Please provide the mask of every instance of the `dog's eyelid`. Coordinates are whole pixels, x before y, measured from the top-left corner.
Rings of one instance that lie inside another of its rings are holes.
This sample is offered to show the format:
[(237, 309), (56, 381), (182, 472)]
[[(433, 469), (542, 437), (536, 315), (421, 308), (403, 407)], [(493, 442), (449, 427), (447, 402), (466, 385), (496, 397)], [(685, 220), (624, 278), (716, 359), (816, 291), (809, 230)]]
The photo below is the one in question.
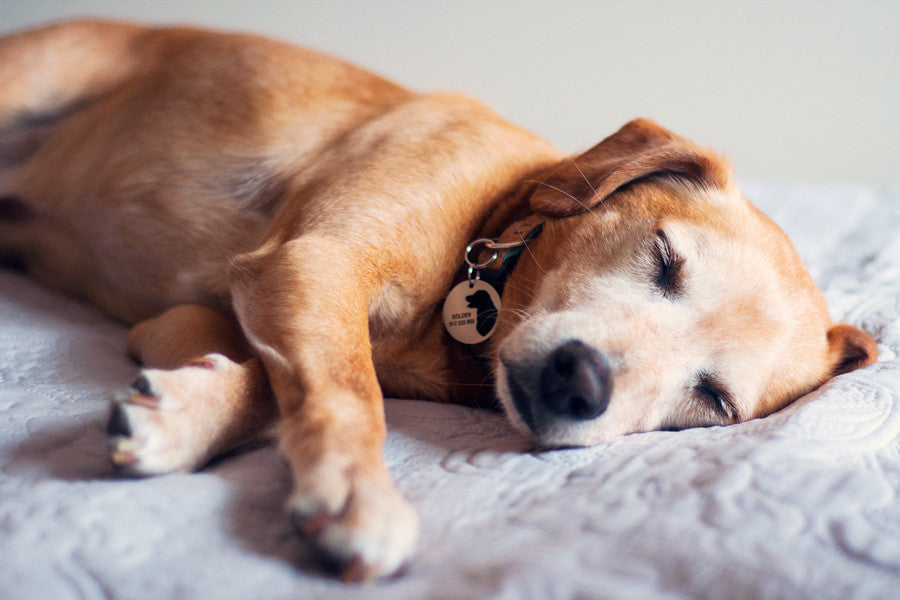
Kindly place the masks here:
[(733, 396), (730, 392), (717, 377), (709, 373), (699, 373), (696, 383), (694, 387), (694, 391), (705, 399), (710, 403), (714, 410), (733, 422), (738, 422), (742, 420), (741, 415)]
[(667, 235), (665, 231), (660, 228), (655, 231), (657, 247), (661, 249), (666, 254), (670, 253), (671, 249), (669, 240)]
[(662, 291), (664, 296), (670, 298), (681, 293), (683, 289), (683, 270), (684, 258), (673, 249), (664, 230), (657, 228), (654, 247), (658, 264), (655, 279), (656, 286)]

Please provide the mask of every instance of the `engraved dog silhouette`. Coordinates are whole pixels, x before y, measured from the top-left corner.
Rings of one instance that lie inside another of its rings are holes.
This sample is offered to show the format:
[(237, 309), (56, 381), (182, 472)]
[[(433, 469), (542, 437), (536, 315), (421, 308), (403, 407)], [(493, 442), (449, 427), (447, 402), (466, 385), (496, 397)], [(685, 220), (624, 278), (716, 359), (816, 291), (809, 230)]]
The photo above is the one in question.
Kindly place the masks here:
[(485, 336), (492, 330), (496, 322), (498, 314), (497, 308), (487, 291), (480, 290), (475, 293), (466, 297), (468, 304), (468, 308), (476, 309), (476, 330), (479, 335)]

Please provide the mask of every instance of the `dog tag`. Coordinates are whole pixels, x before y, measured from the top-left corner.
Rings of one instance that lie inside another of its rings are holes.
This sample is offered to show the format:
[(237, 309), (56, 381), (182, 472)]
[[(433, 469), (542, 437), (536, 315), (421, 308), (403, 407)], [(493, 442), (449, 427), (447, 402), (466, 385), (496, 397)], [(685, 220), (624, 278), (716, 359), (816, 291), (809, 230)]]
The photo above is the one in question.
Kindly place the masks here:
[(446, 299), (443, 306), (443, 317), (445, 328), (452, 337), (462, 343), (471, 345), (482, 342), (490, 337), (496, 328), (501, 303), (501, 299), (495, 288), (482, 280), (466, 281), (460, 283), (451, 290)]

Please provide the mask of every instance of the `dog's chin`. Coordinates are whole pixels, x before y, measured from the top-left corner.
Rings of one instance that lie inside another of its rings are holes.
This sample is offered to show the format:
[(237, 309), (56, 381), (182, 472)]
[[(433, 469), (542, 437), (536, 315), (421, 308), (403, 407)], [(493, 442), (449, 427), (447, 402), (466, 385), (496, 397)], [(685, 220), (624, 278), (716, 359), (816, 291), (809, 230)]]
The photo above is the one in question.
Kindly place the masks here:
[(530, 419), (528, 413), (515, 407), (511, 411), (504, 403), (504, 410), (508, 420), (514, 428), (533, 442), (535, 449), (544, 450), (552, 450), (589, 447), (599, 442), (584, 438), (567, 430), (567, 427), (556, 424), (552, 426), (539, 426), (532, 427), (526, 419)]

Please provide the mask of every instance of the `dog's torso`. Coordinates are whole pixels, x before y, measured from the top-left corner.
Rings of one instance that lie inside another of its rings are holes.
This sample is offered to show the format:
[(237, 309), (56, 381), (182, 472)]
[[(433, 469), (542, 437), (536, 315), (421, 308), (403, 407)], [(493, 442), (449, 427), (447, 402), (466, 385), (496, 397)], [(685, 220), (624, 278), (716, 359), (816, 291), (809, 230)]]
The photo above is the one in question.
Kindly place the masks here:
[[(188, 30), (159, 30), (103, 25), (103, 39), (92, 38), (98, 24), (73, 24), (49, 39), (45, 53), (63, 53), (69, 87), (48, 98), (36, 98), (28, 109), (0, 110), (0, 131), (13, 140), (0, 155), (0, 191), (7, 200), (27, 207), (13, 230), (3, 230), (2, 250), (47, 284), (92, 301), (120, 319), (133, 324), (179, 304), (200, 303), (231, 311), (230, 272), (232, 261), (275, 239), (310, 245), (310, 259), (337, 278), (348, 262), (366, 264), (360, 299), (368, 304), (374, 356), (383, 385), (390, 394), (465, 399), (468, 385), (485, 377), (474, 364), (452, 373), (456, 352), (448, 352), (437, 309), (458, 271), (466, 243), (478, 235), (496, 235), (497, 224), (476, 232), (503, 202), (512, 200), (517, 182), (561, 158), (549, 143), (503, 120), (474, 100), (456, 93), (416, 94), (333, 58), (263, 39)], [(0, 76), (6, 82), (28, 75), (9, 61)]]

